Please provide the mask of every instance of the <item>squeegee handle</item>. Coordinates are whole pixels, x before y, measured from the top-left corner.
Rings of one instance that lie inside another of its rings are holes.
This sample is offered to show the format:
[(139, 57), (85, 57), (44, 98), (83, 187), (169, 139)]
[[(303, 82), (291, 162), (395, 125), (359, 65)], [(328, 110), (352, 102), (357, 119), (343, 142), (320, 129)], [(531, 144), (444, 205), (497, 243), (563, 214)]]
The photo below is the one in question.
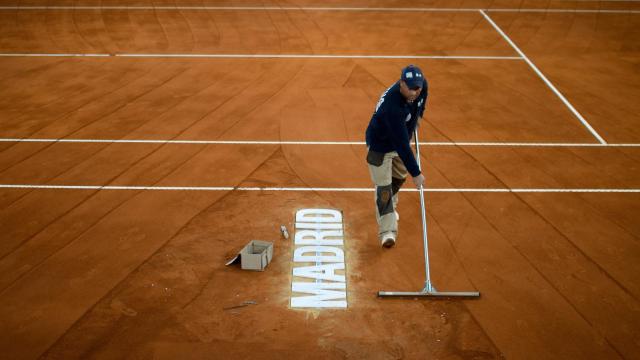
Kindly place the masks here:
[[(426, 275), (425, 286), (424, 290), (429, 292), (433, 291), (430, 279), (428, 248), (427, 228), (425, 204), (423, 184), (418, 189), (420, 198), (421, 212), (422, 224), (423, 236), (424, 248), (425, 270)], [(421, 170), (421, 161), (417, 127), (414, 131), (414, 136), (416, 152), (416, 158), (419, 169)]]

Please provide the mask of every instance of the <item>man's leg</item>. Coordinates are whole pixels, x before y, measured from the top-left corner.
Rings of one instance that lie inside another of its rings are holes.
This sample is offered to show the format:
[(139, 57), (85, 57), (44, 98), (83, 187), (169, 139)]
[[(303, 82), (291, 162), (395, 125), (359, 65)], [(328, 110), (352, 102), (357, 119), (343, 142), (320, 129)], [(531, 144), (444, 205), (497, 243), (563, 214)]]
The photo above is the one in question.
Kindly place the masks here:
[(408, 172), (404, 164), (396, 152), (396, 157), (393, 157), (392, 164), (392, 182), (393, 202), (394, 212), (398, 221), (399, 216), (397, 212), (397, 205), (399, 200), (399, 196), (398, 192), (406, 180)]
[[(392, 173), (392, 164), (394, 156), (398, 156), (396, 152), (384, 153), (376, 153), (369, 151), (367, 158), (368, 166), (372, 180), (376, 188), (375, 195), (376, 215), (379, 231), (379, 237), (384, 246), (389, 247), (394, 245), (397, 232), (397, 221), (394, 213), (393, 200)], [(393, 238), (393, 241), (384, 243), (389, 237)]]

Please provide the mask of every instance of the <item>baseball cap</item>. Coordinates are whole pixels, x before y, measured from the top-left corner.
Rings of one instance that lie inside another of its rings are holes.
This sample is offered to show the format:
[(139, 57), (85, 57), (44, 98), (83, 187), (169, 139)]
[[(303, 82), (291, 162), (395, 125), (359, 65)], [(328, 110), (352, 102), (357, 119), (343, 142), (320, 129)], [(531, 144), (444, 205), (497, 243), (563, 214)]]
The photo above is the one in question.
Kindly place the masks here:
[(422, 72), (417, 66), (413, 65), (409, 65), (403, 69), (401, 74), (401, 78), (406, 84), (410, 88), (424, 87), (423, 83), (424, 79)]

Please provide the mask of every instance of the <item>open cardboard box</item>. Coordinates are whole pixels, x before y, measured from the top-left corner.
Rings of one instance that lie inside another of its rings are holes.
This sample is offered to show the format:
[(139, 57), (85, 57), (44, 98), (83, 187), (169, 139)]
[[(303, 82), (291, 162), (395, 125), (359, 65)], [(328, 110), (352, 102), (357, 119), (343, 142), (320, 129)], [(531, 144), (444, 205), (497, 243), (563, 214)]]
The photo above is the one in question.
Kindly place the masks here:
[(252, 240), (232, 259), (226, 263), (226, 266), (240, 262), (243, 270), (263, 271), (270, 262), (273, 256), (273, 245), (271, 242), (256, 240)]

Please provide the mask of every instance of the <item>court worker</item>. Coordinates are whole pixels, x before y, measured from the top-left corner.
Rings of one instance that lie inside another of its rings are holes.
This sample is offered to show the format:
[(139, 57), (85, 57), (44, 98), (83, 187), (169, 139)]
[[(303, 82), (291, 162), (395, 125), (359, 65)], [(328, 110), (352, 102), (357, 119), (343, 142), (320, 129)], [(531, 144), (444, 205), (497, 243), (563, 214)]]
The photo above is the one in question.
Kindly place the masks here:
[(399, 215), (396, 210), (398, 202), (398, 193), (406, 179), (407, 175), (411, 175), (414, 185), (418, 188), (423, 187), (425, 179), (420, 170), (410, 144), (415, 129), (424, 113), (428, 92), (428, 84), (421, 70), (416, 66), (410, 65), (401, 70), (400, 79), (383, 93), (376, 106), (375, 111), (366, 130), (366, 143), (368, 148), (367, 161), (370, 174), (375, 187), (375, 197), (376, 217), (378, 225), (378, 235), (382, 247), (389, 248), (395, 245), (398, 232), (398, 223)]

